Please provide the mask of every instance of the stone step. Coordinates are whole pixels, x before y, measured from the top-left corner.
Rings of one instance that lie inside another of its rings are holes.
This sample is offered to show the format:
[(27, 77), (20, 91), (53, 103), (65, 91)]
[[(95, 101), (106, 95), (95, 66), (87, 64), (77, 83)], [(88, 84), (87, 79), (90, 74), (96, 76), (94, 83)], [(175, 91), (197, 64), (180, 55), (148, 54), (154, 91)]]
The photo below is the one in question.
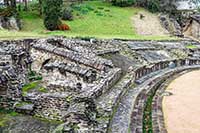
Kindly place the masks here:
[(34, 108), (34, 104), (30, 103), (21, 103), (23, 104), (18, 104), (14, 107), (16, 112), (22, 113), (25, 114), (32, 115), (33, 113)]
[[(142, 124), (141, 122), (143, 114), (143, 107), (145, 103), (145, 100), (148, 93), (151, 89), (150, 88), (155, 84), (157, 80), (161, 80), (165, 77), (178, 72), (189, 69), (193, 69), (198, 68), (200, 67), (199, 65), (194, 65), (196, 66), (184, 66), (173, 69), (167, 70), (153, 77), (151, 77), (148, 79), (142, 84), (134, 88), (130, 88), (121, 100), (117, 109), (114, 115), (113, 114), (113, 119), (111, 120), (110, 129), (111, 132), (117, 132), (115, 133), (122, 132), (127, 132), (131, 131), (133, 133), (142, 133)], [(146, 94), (146, 95), (142, 95), (142, 94)]]
[(97, 109), (99, 114), (98, 115), (97, 122), (99, 123), (98, 130), (99, 128), (102, 132), (103, 130), (105, 133), (109, 126), (110, 118), (111, 118), (113, 113), (114, 113), (116, 107), (117, 107), (120, 100), (126, 92), (130, 87), (130, 86), (133, 82), (133, 74), (129, 73), (130, 74), (127, 74), (114, 86), (107, 92), (99, 97), (96, 101)]
[(167, 70), (171, 69), (170, 68), (167, 68), (163, 69), (153, 72), (142, 77), (134, 81), (138, 84), (142, 84), (143, 83), (150, 78), (155, 76), (166, 71)]
[(38, 43), (32, 46), (34, 47), (32, 48), (36, 48), (35, 49), (44, 51), (52, 53), (58, 55), (62, 57), (64, 57), (70, 60), (78, 63), (83, 64), (90, 67), (94, 68), (98, 70), (105, 70), (107, 66), (108, 67), (113, 67), (113, 65), (111, 61), (109, 60), (104, 59), (97, 56), (90, 56), (92, 57), (83, 54), (83, 53), (78, 52), (74, 51), (59, 47), (56, 46), (48, 43), (46, 44), (42, 43)]
[(44, 69), (48, 70), (59, 69), (59, 71), (63, 74), (65, 74), (67, 72), (77, 75), (83, 78), (84, 81), (87, 82), (91, 83), (96, 80), (97, 76), (97, 71), (94, 70), (90, 68), (86, 67), (83, 68), (81, 65), (73, 64), (69, 63), (53, 62), (51, 63), (49, 63), (44, 66)]
[(104, 78), (105, 79), (101, 79), (97, 85), (91, 88), (88, 88), (88, 91), (85, 92), (80, 95), (80, 97), (86, 97), (95, 98), (95, 99), (108, 91), (109, 91), (109, 90), (120, 78), (122, 74), (122, 70), (119, 68), (115, 68), (113, 69), (112, 69), (108, 72)]

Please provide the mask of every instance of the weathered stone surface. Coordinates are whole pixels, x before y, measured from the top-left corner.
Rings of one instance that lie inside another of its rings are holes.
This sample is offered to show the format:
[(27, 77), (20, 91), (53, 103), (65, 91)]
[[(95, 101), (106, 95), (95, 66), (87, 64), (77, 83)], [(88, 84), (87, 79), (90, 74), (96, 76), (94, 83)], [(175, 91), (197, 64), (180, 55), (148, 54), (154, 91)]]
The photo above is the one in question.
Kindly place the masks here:
[(34, 104), (30, 104), (26, 103), (28, 104), (17, 105), (15, 108), (16, 111), (22, 113), (31, 115), (34, 109)]
[(175, 18), (172, 18), (168, 16), (170, 15), (163, 14), (161, 16), (160, 14), (160, 19), (162, 26), (166, 29), (172, 34), (176, 36), (182, 37), (183, 36), (182, 29), (180, 25)]
[[(62, 120), (63, 122), (57, 129), (66, 132), (72, 131), (77, 132), (106, 132), (110, 131), (115, 132), (142, 132), (143, 110), (146, 100), (155, 88), (158, 82), (170, 75), (186, 69), (199, 68), (200, 60), (200, 56), (199, 51), (200, 47), (199, 43), (191, 40), (171, 41), (141, 41), (119, 40), (75, 39), (70, 39), (62, 37), (54, 37), (45, 39), (33, 39), (14, 41), (0, 41), (0, 107), (12, 109), (14, 107), (19, 112), (25, 113), (52, 120)], [(163, 124), (156, 121), (155, 128)], [(188, 45), (195, 45), (194, 49), (188, 48)], [(15, 105), (16, 102), (21, 103), (20, 106)], [(159, 116), (160, 112), (156, 114)], [(153, 118), (157, 119), (155, 115)], [(29, 87), (24, 89), (23, 87)]]
[(14, 17), (15, 16), (8, 17), (0, 16), (0, 29), (16, 30), (18, 30), (16, 31), (20, 30), (20, 24), (19, 20)]

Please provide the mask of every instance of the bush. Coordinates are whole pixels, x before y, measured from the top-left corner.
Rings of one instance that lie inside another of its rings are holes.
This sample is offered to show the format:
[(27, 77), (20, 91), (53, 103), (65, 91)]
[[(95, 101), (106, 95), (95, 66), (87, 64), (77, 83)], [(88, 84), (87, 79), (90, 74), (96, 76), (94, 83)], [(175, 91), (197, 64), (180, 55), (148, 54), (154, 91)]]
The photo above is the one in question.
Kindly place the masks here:
[(63, 31), (68, 30), (70, 30), (70, 27), (66, 24), (60, 24), (58, 27), (58, 29)]
[(61, 17), (62, 4), (63, 4), (62, 0), (43, 0), (42, 4), (43, 10), (44, 20), (44, 24), (47, 29), (52, 31), (53, 30), (57, 30), (58, 26), (59, 24), (60, 26), (61, 22), (59, 18)]
[(65, 20), (69, 20), (69, 21), (73, 20), (73, 18), (72, 9), (68, 8), (64, 8), (66, 9), (63, 9), (62, 14), (62, 19)]
[(158, 0), (148, 0), (147, 6), (148, 10), (154, 13), (155, 12), (161, 11), (160, 10), (160, 1)]
[(130, 6), (134, 4), (135, 4), (136, 1), (134, 0), (113, 0), (111, 1), (113, 5), (123, 7)]

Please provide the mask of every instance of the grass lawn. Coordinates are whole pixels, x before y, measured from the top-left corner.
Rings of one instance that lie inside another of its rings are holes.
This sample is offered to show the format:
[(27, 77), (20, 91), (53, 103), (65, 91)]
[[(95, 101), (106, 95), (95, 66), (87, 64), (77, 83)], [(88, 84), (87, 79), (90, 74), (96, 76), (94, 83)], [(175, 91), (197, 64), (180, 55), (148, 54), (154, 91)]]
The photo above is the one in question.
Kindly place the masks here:
[(137, 14), (138, 11), (145, 10), (141, 8), (130, 7), (126, 8), (122, 8), (113, 6), (109, 3), (104, 2), (100, 1), (87, 1), (81, 4), (73, 6), (74, 21), (62, 21), (69, 25), (71, 29), (70, 31), (52, 31), (54, 32), (47, 31), (43, 25), (43, 19), (39, 16), (37, 12), (21, 12), (20, 15), (22, 19), (22, 30), (18, 32), (0, 30), (0, 39), (12, 38), (16, 38), (37, 37), (44, 37), (48, 36), (61, 35), (71, 37), (84, 37), (107, 38), (112, 38), (135, 39), (157, 40), (170, 39), (175, 39), (168, 36), (143, 36), (136, 34), (133, 24), (131, 21), (132, 16)]

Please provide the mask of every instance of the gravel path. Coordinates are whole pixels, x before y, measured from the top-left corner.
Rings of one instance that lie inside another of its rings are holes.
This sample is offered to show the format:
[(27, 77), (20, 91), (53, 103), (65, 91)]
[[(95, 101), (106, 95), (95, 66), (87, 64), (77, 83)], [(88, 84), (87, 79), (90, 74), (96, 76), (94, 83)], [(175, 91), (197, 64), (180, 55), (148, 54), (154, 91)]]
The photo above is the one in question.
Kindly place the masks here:
[[(160, 36), (164, 36), (169, 35), (169, 32), (162, 27), (160, 23), (160, 21), (158, 15), (145, 11), (142, 11), (140, 12), (136, 15), (132, 17), (134, 27), (135, 27), (137, 33), (141, 35), (145, 35)], [(142, 15), (144, 16), (141, 20), (140, 16)]]

